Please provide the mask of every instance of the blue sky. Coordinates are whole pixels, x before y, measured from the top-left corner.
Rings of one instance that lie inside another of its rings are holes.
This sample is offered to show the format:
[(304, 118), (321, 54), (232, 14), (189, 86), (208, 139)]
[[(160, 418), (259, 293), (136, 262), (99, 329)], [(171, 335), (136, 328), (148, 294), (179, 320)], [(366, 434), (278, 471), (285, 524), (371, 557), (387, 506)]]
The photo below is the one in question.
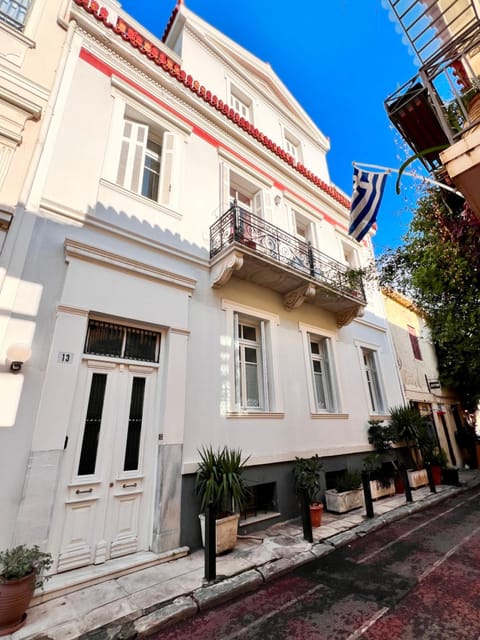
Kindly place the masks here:
[[(383, 105), (384, 99), (416, 73), (413, 57), (409, 53), (395, 24), (380, 0), (304, 0), (300, 2), (281, 0), (246, 0), (239, 2), (212, 0), (184, 0), (187, 7), (258, 57), (270, 63), (276, 73), (325, 135), (330, 138), (331, 146), (328, 161), (332, 181), (351, 196), (352, 189), (352, 161), (398, 168), (410, 151), (406, 151), (388, 120)], [(388, 178), (384, 199), (377, 218), (378, 230), (373, 242), (378, 256), (387, 246), (397, 246), (408, 225), (416, 195), (416, 181), (406, 177), (402, 178), (402, 194), (397, 196), (394, 188), (396, 174)], [(121, 7), (160, 38), (175, 5), (175, 0), (123, 0)]]

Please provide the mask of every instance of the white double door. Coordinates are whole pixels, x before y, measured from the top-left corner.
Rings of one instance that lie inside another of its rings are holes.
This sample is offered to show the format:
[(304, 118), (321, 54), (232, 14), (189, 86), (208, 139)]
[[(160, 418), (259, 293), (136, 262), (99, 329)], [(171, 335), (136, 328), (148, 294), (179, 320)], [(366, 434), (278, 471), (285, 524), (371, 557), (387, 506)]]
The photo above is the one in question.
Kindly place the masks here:
[(76, 411), (77, 418), (73, 417), (74, 431), (69, 437), (77, 442), (68, 442), (57, 522), (58, 543), (57, 571), (63, 571), (90, 564), (100, 564), (107, 560), (149, 548), (152, 523), (152, 497), (156, 441), (153, 433), (154, 395), (156, 368), (102, 361), (88, 361), (83, 368)]

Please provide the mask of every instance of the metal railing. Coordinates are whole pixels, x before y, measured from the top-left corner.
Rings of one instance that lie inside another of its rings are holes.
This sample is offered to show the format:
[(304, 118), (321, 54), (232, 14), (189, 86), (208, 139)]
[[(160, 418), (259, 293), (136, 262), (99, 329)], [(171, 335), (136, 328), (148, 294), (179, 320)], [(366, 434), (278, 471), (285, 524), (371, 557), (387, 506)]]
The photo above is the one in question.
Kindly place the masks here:
[(305, 242), (243, 209), (237, 205), (233, 205), (229, 210), (210, 227), (210, 259), (214, 258), (226, 248), (235, 243), (245, 246), (258, 255), (263, 256), (300, 274), (345, 295), (356, 299), (360, 302), (366, 303), (362, 278), (360, 274), (312, 247), (311, 243)]

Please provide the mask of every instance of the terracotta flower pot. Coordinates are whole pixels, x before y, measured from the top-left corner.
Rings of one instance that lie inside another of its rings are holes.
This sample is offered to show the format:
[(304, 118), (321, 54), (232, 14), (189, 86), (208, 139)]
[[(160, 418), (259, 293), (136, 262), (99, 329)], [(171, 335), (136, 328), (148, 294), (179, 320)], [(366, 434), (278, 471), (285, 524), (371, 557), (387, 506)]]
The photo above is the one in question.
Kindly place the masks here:
[(432, 477), (435, 485), (440, 485), (442, 480), (442, 470), (440, 465), (433, 465), (433, 463), (431, 467)]
[(323, 505), (320, 503), (316, 503), (311, 505), (310, 506), (310, 515), (311, 523), (312, 527), (319, 527), (321, 524), (322, 515), (323, 509)]
[(35, 572), (23, 578), (1, 582), (0, 580), (0, 637), (14, 632), (24, 625), (26, 617), (25, 613), (32, 598), (35, 587)]

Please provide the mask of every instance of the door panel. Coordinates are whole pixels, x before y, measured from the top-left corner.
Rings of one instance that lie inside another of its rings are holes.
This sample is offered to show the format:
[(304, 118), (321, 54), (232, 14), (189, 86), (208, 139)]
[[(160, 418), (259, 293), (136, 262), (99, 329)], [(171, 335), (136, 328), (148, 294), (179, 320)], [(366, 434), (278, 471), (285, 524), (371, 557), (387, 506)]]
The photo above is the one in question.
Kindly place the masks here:
[(88, 371), (87, 397), (73, 464), (73, 472), (65, 493), (63, 534), (57, 570), (62, 571), (92, 563), (101, 563), (113, 557), (148, 549), (150, 514), (144, 512), (149, 503), (145, 498), (145, 492), (150, 495), (152, 473), (148, 473), (149, 483), (145, 481), (145, 468), (153, 463), (154, 448), (146, 446), (152, 423), (152, 405), (155, 370), (151, 367), (120, 365), (103, 363), (93, 365)]

